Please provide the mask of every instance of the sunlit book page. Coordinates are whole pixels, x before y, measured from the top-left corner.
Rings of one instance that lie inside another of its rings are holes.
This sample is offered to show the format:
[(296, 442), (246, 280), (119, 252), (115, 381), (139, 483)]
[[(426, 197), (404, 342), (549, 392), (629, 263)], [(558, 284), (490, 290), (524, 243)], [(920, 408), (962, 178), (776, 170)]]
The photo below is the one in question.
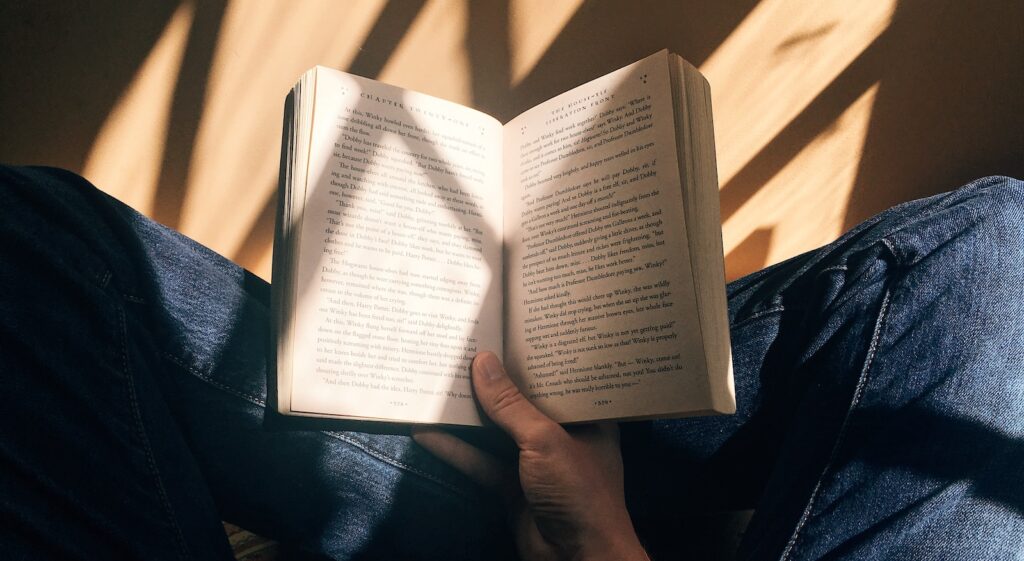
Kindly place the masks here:
[(472, 397), (468, 365), (478, 350), (501, 348), (501, 126), (494, 118), (443, 100), (323, 68), (317, 69), (308, 179), (300, 233), (296, 297), (291, 410), (298, 413), (385, 418), (398, 421), (466, 424), (480, 423)]
[(703, 344), (699, 326), (680, 182), (669, 55), (665, 50), (558, 96), (527, 111), (506, 125), (505, 200), (507, 298), (506, 357), (526, 396), (553, 419), (564, 421), (651, 416), (710, 409)]

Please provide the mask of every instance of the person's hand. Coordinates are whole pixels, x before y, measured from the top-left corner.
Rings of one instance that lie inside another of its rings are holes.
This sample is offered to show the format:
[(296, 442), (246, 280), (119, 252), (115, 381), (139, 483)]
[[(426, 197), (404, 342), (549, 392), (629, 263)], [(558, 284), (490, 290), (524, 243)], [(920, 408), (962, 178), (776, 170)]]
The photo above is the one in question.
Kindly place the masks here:
[(486, 414), (515, 441), (519, 449), (518, 484), (515, 470), (501, 463), (494, 457), (449, 434), (436, 429), (416, 429), (413, 436), (419, 444), (481, 484), (499, 492), (507, 500), (521, 558), (527, 559), (647, 559), (634, 530), (625, 505), (623, 486), (623, 471), (616, 423), (564, 428), (546, 416), (528, 402), (511, 380), (494, 353), (483, 352), (473, 360), (472, 380), (477, 399)]

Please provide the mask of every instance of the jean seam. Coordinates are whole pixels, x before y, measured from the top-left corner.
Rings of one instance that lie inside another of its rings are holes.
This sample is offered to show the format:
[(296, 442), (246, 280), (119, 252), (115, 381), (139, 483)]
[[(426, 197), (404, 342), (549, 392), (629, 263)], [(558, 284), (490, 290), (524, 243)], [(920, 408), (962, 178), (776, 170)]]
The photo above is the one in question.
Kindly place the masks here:
[(849, 270), (849, 264), (845, 262), (843, 263), (829, 266), (824, 268), (817, 272), (816, 277), (819, 277), (824, 274), (832, 272), (840, 272)]
[[(317, 431), (326, 436), (346, 443), (358, 449), (377, 460), (431, 481), (465, 498), (469, 498), (467, 493), (458, 487), (437, 477), (389, 455), (380, 450), (345, 436), (335, 431)], [(191, 366), (171, 353), (164, 352), (162, 356), (190, 374), (214, 387), (258, 406), (266, 408), (266, 401), (258, 397), (236, 389), (214, 379), (210, 376), (197, 368)]]
[(899, 264), (903, 265), (907, 264), (909, 260), (906, 257), (903, 251), (898, 247), (887, 237), (883, 237), (880, 241), (892, 254), (896, 259)]
[(889, 311), (891, 299), (891, 290), (886, 288), (881, 304), (866, 357), (851, 400), (827, 462), (815, 484), (805, 507), (779, 559), (783, 561), (789, 560), (794, 553), (802, 532), (811, 515), (825, 479), (830, 475), (845, 439), (851, 419), (863, 396), (877, 352), (882, 333)]
[(102, 274), (98, 274), (95, 280), (96, 284), (102, 289), (105, 289), (112, 277), (112, 272), (107, 268)]
[(734, 329), (744, 324), (768, 315), (777, 314), (783, 312), (786, 308), (782, 304), (774, 307), (753, 313), (741, 319), (734, 320), (729, 328)]
[(164, 352), (163, 357), (197, 378), (221, 390), (261, 407), (266, 407), (266, 401), (256, 396), (243, 392), (232, 387), (217, 381), (210, 376), (199, 369), (191, 366), (171, 353)]
[(194, 558), (189, 548), (183, 532), (177, 520), (172, 507), (151, 447), (142, 417), (138, 401), (134, 377), (129, 365), (127, 343), (128, 336), (126, 315), (124, 307), (119, 305), (118, 310), (120, 330), (122, 368), (124, 372), (126, 381), (130, 406), (137, 435), (141, 443), (150, 472), (153, 478), (159, 499), (165, 515), (173, 528), (175, 541), (177, 542), (179, 558), (187, 559)]

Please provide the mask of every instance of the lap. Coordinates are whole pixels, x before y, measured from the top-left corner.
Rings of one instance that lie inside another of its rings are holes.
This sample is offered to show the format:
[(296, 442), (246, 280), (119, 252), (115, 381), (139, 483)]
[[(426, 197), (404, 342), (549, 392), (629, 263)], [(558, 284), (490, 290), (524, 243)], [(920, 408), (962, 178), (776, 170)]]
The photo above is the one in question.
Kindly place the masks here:
[[(101, 543), (128, 544), (148, 534), (171, 556), (187, 549), (227, 555), (217, 516), (340, 558), (366, 549), (381, 554), (480, 558), (489, 548), (509, 546), (498, 513), (477, 489), (401, 436), (340, 432), (266, 430), (268, 303), (266, 284), (197, 244), (148, 221), (67, 173), (3, 170), (4, 245), (0, 278), (5, 295), (0, 323), (9, 342), (0, 348), (8, 386), (0, 439), (2, 515), (22, 521), (6, 530), (29, 545), (78, 532)], [(730, 313), (739, 410), (735, 416), (629, 424), (622, 432), (628, 491), (639, 532), (655, 550), (684, 547), (677, 530), (693, 513), (725, 508), (757, 507), (741, 553), (750, 557), (824, 558), (919, 553), (971, 519), (985, 521), (988, 552), (1020, 540), (1021, 484), (1012, 480), (1012, 465), (1020, 465), (1022, 404), (1021, 275), (1021, 185), (992, 180), (885, 212), (831, 245), (730, 284)], [(49, 441), (31, 438), (43, 430)]]

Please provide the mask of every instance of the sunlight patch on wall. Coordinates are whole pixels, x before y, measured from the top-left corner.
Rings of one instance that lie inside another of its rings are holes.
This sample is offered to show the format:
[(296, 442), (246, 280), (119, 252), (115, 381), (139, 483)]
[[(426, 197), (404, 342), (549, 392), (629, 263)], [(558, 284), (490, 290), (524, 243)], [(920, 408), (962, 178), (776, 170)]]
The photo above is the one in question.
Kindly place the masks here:
[(404, 35), (378, 77), (369, 76), (384, 82), (428, 94), (461, 104), (472, 105), (473, 97), (470, 60), (465, 47), (465, 39), (468, 29), (468, 6), (464, 0), (431, 0), (425, 5)]
[(582, 0), (574, 0), (562, 2), (552, 2), (548, 0), (511, 0), (510, 5), (510, 29), (511, 87), (514, 87), (529, 74), (582, 4)]
[(97, 135), (86, 159), (82, 174), (96, 185), (101, 185), (105, 191), (143, 213), (153, 211), (153, 200), (164, 156), (170, 108), (194, 14), (194, 4), (184, 1), (173, 13), (162, 33), (109, 114)]
[(804, 148), (723, 224), (723, 237), (726, 254), (734, 250), (758, 229), (773, 228), (771, 244), (763, 264), (771, 264), (832, 241), (842, 233), (843, 220), (851, 191), (854, 185), (875, 98), (880, 86), (877, 82), (847, 108), (831, 127), (818, 136)]
[[(865, 49), (883, 32), (890, 22), (896, 3), (892, 0), (856, 4), (857, 17), (850, 16), (851, 7), (843, 2), (808, 3), (790, 0), (762, 0), (700, 68), (712, 86), (720, 184), (725, 186), (742, 167), (781, 131)], [(831, 165), (820, 168), (822, 181), (831, 175)], [(819, 178), (808, 175), (807, 180)]]
[[(235, 257), (251, 235), (254, 224), (272, 201), (277, 187), (284, 98), (302, 73), (317, 64), (345, 69), (356, 56), (384, 6), (385, 2), (309, 2), (301, 4), (279, 2), (232, 2), (228, 6), (221, 26), (208, 80), (205, 100), (189, 168), (187, 196), (184, 201), (180, 231), (225, 255)], [(271, 247), (268, 240), (260, 258), (242, 264), (268, 279)], [(261, 255), (249, 249), (247, 255)]]

